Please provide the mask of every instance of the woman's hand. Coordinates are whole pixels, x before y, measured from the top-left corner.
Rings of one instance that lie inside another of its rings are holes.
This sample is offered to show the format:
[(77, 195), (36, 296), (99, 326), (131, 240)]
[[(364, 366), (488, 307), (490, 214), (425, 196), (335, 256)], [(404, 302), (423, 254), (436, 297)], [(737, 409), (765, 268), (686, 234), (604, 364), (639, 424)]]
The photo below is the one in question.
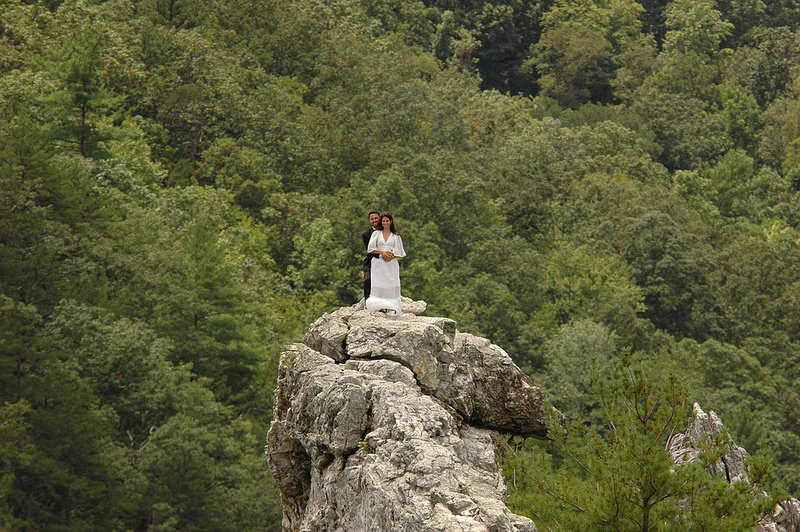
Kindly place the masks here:
[(381, 255), (384, 261), (388, 262), (395, 258), (393, 253), (390, 251), (382, 251)]

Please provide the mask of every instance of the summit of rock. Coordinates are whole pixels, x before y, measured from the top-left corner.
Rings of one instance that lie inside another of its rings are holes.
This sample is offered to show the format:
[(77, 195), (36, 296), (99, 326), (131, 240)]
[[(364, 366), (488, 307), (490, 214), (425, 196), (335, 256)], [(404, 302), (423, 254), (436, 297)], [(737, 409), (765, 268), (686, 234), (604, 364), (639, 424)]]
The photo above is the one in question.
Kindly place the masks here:
[[(287, 346), (281, 356), (273, 419), (268, 436), (267, 452), (271, 470), (282, 494), (284, 531), (346, 531), (359, 530), (536, 531), (532, 520), (512, 513), (501, 500), (507, 491), (495, 458), (495, 430), (540, 438), (547, 436), (548, 424), (559, 420), (559, 414), (546, 405), (543, 392), (514, 364), (506, 352), (486, 339), (459, 332), (453, 319), (407, 315), (397, 317), (352, 306), (324, 315), (312, 324), (302, 342)], [(404, 302), (421, 313), (425, 302)]]

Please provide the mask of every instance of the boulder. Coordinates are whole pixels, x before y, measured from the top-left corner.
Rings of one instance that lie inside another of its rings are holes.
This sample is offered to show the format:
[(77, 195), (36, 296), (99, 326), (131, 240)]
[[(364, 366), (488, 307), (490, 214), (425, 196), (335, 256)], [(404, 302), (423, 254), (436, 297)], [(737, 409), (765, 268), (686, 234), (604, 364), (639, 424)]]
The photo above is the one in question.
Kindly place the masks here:
[(270, 468), (281, 490), (284, 531), (414, 530), (419, 531), (536, 531), (533, 521), (510, 512), (502, 500), (507, 491), (495, 457), (496, 430), (543, 438), (547, 435), (548, 419), (558, 419), (558, 413), (545, 406), (543, 393), (511, 360), (501, 348), (482, 338), (458, 332), (453, 320), (404, 314), (397, 317), (350, 307), (325, 315), (312, 324), (302, 343), (287, 346), (281, 356), (273, 419), (269, 432), (267, 450)]

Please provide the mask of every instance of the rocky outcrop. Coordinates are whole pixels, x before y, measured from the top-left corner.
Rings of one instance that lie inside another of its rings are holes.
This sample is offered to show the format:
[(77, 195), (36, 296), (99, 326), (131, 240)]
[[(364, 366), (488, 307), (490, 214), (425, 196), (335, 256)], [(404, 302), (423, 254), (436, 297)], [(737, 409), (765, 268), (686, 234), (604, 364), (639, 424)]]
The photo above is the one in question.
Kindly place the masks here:
[[(687, 428), (685, 432), (673, 435), (668, 442), (667, 447), (673, 460), (677, 464), (690, 463), (696, 461), (701, 453), (702, 443), (715, 435), (725, 435), (723, 424), (714, 411), (704, 412), (696, 402), (694, 406), (695, 419)], [(746, 465), (747, 451), (733, 442), (728, 437), (727, 452), (718, 460), (708, 467), (708, 473), (726, 479), (732, 484), (739, 481), (749, 482)], [(777, 504), (773, 514), (762, 519), (756, 528), (756, 532), (800, 532), (800, 501), (793, 498)], [(766, 497), (766, 492), (760, 494)]]
[(484, 339), (458, 332), (454, 320), (408, 315), (397, 317), (359, 309), (355, 305), (321, 317), (311, 326), (302, 343), (287, 346), (281, 358), (274, 410), (267, 449), (270, 467), (283, 496), (283, 530), (301, 531), (536, 531), (530, 519), (513, 514), (502, 502), (506, 489), (495, 460), (494, 429), (539, 438), (546, 436), (548, 419), (558, 419), (557, 413), (545, 407), (543, 394), (500, 348)]

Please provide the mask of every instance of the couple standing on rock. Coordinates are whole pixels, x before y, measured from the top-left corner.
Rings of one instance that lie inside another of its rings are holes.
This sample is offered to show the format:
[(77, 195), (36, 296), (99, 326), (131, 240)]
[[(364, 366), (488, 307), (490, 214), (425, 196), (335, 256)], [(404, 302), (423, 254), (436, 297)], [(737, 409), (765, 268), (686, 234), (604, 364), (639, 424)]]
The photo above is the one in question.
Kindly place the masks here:
[(365, 309), (382, 311), (393, 310), (396, 316), (402, 315), (399, 269), (399, 264), (397, 259), (405, 256), (401, 235), (396, 229), (392, 215), (388, 212), (381, 214), (376, 211), (371, 211), (368, 216), (371, 227), (362, 234), (367, 253), (363, 263)]

